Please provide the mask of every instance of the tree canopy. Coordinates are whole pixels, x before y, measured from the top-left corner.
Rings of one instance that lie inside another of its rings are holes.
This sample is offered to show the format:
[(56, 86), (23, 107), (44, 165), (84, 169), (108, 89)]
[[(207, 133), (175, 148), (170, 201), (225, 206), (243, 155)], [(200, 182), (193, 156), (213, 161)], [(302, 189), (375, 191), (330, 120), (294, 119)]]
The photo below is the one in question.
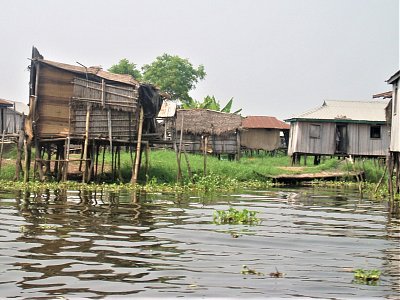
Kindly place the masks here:
[(129, 60), (125, 58), (124, 58), (120, 60), (118, 64), (113, 65), (107, 70), (110, 72), (118, 74), (128, 74), (134, 77), (135, 79), (139, 80), (143, 77), (142, 76), (141, 72), (137, 69), (136, 64), (134, 63), (129, 62)]
[(198, 81), (204, 79), (206, 75), (203, 65), (199, 65), (196, 69), (188, 60), (175, 55), (164, 54), (158, 57), (151, 64), (147, 64), (142, 67), (144, 81), (151, 83), (157, 86), (162, 90), (170, 94), (173, 100), (180, 100), (183, 104), (187, 104), (193, 101), (189, 95), (189, 91), (195, 88)]
[[(233, 102), (233, 98), (231, 98), (225, 106), (221, 109), (221, 105), (219, 101), (217, 100), (216, 100), (215, 96), (209, 96), (209, 95), (204, 98), (203, 102), (192, 100), (190, 102), (186, 103), (183, 104), (183, 108), (189, 109), (190, 108), (197, 108), (214, 110), (223, 112), (230, 113), (232, 108)], [(242, 109), (240, 109), (232, 113), (236, 114), (240, 113)]]

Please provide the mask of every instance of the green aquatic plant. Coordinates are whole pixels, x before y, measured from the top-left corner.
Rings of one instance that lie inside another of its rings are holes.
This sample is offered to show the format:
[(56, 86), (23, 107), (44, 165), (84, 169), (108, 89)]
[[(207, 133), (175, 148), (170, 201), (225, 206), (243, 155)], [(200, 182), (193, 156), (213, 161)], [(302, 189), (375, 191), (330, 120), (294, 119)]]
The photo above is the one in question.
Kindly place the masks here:
[(232, 207), (231, 207), (226, 211), (222, 210), (218, 210), (214, 211), (213, 219), (214, 223), (219, 225), (224, 224), (237, 224), (256, 225), (260, 223), (260, 219), (256, 217), (256, 216), (258, 212), (247, 210), (249, 209), (238, 210)]
[(379, 279), (380, 279), (381, 271), (379, 270), (374, 269), (370, 270), (361, 269), (357, 269), (355, 270), (354, 271), (354, 278), (356, 283), (367, 284), (376, 284)]
[(241, 274), (246, 275), (254, 275), (263, 276), (264, 274), (264, 273), (256, 271), (256, 270), (248, 268), (246, 265), (243, 265), (242, 267)]

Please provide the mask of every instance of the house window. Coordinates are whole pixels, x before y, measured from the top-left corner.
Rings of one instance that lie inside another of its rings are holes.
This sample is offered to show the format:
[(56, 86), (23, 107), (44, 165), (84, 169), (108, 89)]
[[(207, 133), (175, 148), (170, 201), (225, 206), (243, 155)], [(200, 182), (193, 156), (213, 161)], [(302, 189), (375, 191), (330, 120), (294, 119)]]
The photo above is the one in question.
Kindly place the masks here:
[(373, 139), (380, 139), (381, 137), (381, 126), (375, 125), (370, 127), (370, 138)]
[(319, 139), (320, 139), (321, 126), (319, 125), (311, 124), (310, 127), (310, 138)]

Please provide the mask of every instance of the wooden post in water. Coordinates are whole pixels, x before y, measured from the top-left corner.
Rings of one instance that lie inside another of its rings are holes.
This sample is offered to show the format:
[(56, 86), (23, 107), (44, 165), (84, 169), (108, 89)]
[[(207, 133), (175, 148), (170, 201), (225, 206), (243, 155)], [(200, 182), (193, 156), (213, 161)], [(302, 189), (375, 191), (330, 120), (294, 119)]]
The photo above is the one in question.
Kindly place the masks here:
[(88, 171), (88, 151), (89, 137), (90, 121), (90, 117), (91, 105), (89, 102), (87, 105), (86, 119), (85, 128), (85, 133), (84, 150), (83, 155), (84, 167), (82, 179), (82, 182), (85, 183), (87, 179)]
[(207, 150), (208, 138), (206, 135), (204, 138), (204, 153), (203, 151), (204, 164), (203, 175), (206, 176), (207, 174)]
[(1, 141), (0, 154), (0, 173), (1, 175), (2, 160), (3, 154), (4, 144), (5, 134), (5, 130), (3, 130), (2, 135)]
[(393, 173), (393, 153), (391, 152), (387, 157), (388, 178), (388, 187), (389, 189), (390, 201), (392, 201), (394, 197), (393, 194), (393, 183), (392, 179)]
[(142, 136), (143, 124), (144, 112), (142, 106), (140, 110), (139, 123), (138, 133), (137, 142), (137, 147), (136, 152), (135, 163), (131, 180), (131, 182), (134, 186), (137, 182), (138, 174), (139, 170), (139, 166), (141, 150), (141, 142)]
[(70, 150), (70, 137), (68, 136), (65, 141), (65, 152), (63, 156), (64, 161), (63, 168), (62, 181), (67, 181), (68, 171), (69, 166)]
[(22, 155), (24, 144), (24, 132), (21, 128), (19, 131), (19, 133), (17, 146), (17, 150), (16, 165), (15, 177), (14, 179), (18, 181), (20, 178), (20, 173), (22, 169), (22, 162), (21, 164), (22, 159)]

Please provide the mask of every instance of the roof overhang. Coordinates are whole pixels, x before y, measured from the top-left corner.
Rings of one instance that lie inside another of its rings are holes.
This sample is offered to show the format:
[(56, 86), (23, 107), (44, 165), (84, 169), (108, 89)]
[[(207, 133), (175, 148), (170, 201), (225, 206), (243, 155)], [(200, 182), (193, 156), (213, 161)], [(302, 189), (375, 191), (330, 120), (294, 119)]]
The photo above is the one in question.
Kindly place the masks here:
[(398, 71), (389, 78), (386, 82), (389, 84), (391, 84), (398, 80), (400, 77), (400, 70)]
[(385, 125), (387, 121), (371, 120), (362, 120), (342, 119), (307, 119), (297, 118), (294, 118), (285, 120), (287, 122), (303, 122), (322, 123), (347, 123), (366, 124), (378, 124)]

